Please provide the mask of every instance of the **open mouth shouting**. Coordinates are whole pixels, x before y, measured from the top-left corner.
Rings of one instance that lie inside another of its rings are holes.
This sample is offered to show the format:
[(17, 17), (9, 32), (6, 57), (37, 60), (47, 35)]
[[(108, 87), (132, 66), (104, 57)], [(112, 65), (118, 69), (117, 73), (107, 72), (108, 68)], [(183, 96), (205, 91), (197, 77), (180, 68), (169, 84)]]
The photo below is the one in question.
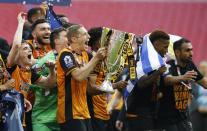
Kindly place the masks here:
[(27, 52), (25, 60), (26, 60), (26, 63), (31, 64), (32, 60), (32, 51), (28, 51), (30, 52)]
[(86, 40), (85, 45), (88, 45), (88, 41), (87, 42)]
[(50, 35), (46, 35), (42, 36), (40, 38), (40, 35), (37, 39), (38, 43), (43, 44), (49, 44), (50, 42)]
[(49, 43), (50, 41), (50, 36), (49, 35), (47, 36), (43, 36), (43, 39), (44, 43)]
[(29, 60), (30, 59), (31, 59), (32, 54), (30, 54), (27, 56)]
[(44, 36), (43, 39), (45, 40), (49, 40), (50, 38), (50, 36)]

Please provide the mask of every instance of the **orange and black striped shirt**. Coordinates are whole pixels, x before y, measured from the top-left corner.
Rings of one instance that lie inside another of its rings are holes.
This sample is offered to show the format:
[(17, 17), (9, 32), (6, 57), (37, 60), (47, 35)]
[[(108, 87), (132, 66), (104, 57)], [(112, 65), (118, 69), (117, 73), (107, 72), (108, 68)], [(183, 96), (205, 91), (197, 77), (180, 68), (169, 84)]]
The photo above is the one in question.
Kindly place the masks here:
[(86, 52), (82, 52), (82, 54), (78, 55), (74, 53), (70, 50), (70, 49), (66, 48), (59, 53), (58, 58), (56, 63), (57, 65), (57, 75), (58, 95), (58, 109), (57, 114), (58, 122), (60, 123), (64, 123), (68, 120), (71, 119), (86, 119), (90, 118), (90, 115), (88, 109), (87, 99), (86, 95), (87, 85), (87, 80), (84, 80), (80, 82), (76, 80), (72, 77), (71, 72), (75, 70), (81, 66), (88, 63), (90, 58), (89, 54)]
[[(91, 107), (90, 112), (92, 116), (93, 114), (93, 117), (98, 118), (102, 120), (109, 120), (110, 116), (107, 112), (107, 103), (108, 105), (107, 99), (107, 95), (108, 94), (104, 93), (103, 94), (91, 96), (89, 96), (89, 99), (92, 99), (92, 101), (90, 100), (88, 101), (93, 103), (88, 104), (91, 106), (90, 109)], [(105, 75), (103, 70), (99, 70), (99, 72), (97, 76), (96, 83), (97, 86), (100, 86), (104, 80), (105, 79)]]
[(23, 94), (26, 99), (28, 97), (28, 93), (30, 93), (29, 90), (29, 86), (27, 85), (30, 85), (32, 83), (38, 82), (41, 77), (41, 76), (37, 74), (34, 70), (29, 70), (21, 68), (17, 65), (13, 65), (15, 66), (9, 67), (7, 69), (9, 73), (10, 73), (12, 77), (15, 81), (15, 89)]

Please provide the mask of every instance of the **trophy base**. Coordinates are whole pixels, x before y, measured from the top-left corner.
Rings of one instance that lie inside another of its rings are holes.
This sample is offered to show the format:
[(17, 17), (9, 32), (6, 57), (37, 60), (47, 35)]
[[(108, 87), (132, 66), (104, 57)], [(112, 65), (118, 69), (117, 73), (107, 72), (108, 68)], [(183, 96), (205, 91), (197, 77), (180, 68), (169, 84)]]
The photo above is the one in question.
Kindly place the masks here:
[(100, 90), (107, 93), (114, 93), (115, 92), (112, 86), (112, 83), (109, 81), (104, 81), (100, 87)]

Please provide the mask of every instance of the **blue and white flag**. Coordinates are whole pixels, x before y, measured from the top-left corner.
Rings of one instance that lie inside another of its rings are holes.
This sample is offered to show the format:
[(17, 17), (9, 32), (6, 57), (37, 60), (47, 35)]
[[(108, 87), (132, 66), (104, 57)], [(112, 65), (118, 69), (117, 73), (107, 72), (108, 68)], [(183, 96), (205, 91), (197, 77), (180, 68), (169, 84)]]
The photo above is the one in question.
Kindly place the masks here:
[(149, 34), (148, 34), (144, 36), (143, 40), (143, 44), (141, 45), (140, 56), (140, 61), (137, 62), (137, 66), (136, 71), (137, 71), (138, 79), (142, 77), (142, 76), (151, 72), (158, 69), (159, 68), (165, 65), (164, 59), (160, 56), (160, 54), (156, 51), (149, 38)]
[(144, 75), (149, 73), (160, 68), (160, 67), (164, 66), (167, 59), (168, 58), (172, 59), (174, 58), (173, 43), (181, 38), (180, 36), (174, 35), (169, 34), (170, 38), (170, 44), (168, 48), (168, 52), (165, 58), (162, 58), (159, 54), (155, 49), (150, 40), (149, 37), (150, 34), (148, 34), (144, 36), (142, 46), (141, 44), (140, 51), (140, 60), (137, 62), (136, 67), (137, 79), (132, 81), (133, 80), (128, 80), (128, 84), (124, 93), (125, 102), (126, 108), (127, 106), (127, 97), (128, 97), (130, 93), (133, 89), (139, 78), (140, 78)]
[(143, 43), (141, 44), (140, 51), (140, 60), (136, 63), (136, 67), (137, 79), (135, 80), (128, 80), (128, 84), (124, 93), (125, 103), (126, 108), (127, 106), (127, 97), (128, 97), (130, 93), (133, 89), (139, 78), (140, 78), (144, 75), (149, 73), (160, 68), (161, 67), (165, 65), (165, 61), (164, 60), (155, 49), (151, 42), (149, 38), (149, 34), (146, 34), (143, 39)]
[(53, 7), (51, 6), (49, 6), (49, 10), (48, 8), (46, 15), (46, 18), (49, 22), (51, 26), (51, 28), (52, 30), (62, 27), (62, 23), (53, 10)]
[(14, 90), (9, 90), (11, 91), (6, 91), (1, 94), (0, 101), (0, 130), (3, 131), (24, 131), (22, 124), (23, 117), (24, 113), (24, 98), (22, 94)]

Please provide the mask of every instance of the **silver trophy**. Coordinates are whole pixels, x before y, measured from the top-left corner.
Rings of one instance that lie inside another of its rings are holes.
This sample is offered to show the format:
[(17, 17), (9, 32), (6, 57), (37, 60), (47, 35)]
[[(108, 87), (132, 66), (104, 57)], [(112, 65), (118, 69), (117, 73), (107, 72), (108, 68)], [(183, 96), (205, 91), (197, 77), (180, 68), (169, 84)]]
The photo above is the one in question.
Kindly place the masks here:
[(113, 93), (114, 91), (113, 87), (111, 82), (115, 82), (115, 81), (122, 72), (125, 66), (127, 59), (128, 47), (129, 49), (131, 43), (132, 43), (134, 36), (134, 34), (108, 28), (106, 28), (104, 27), (102, 31), (101, 43), (101, 47), (107, 47), (107, 57), (102, 63), (102, 67), (105, 71), (106, 76), (104, 81), (99, 89), (105, 92)]

